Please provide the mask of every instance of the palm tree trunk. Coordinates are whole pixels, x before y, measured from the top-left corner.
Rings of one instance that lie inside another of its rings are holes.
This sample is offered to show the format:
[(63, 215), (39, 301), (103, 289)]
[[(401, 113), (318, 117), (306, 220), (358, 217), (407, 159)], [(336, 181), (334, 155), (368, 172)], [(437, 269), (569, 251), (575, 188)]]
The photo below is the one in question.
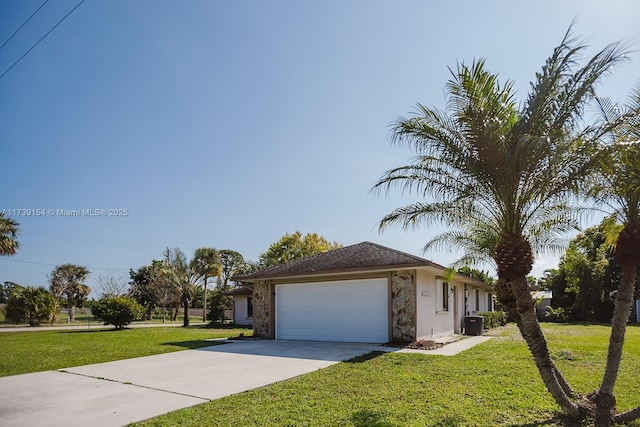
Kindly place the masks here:
[(626, 225), (618, 240), (616, 251), (616, 261), (621, 269), (620, 284), (616, 298), (605, 370), (602, 382), (593, 399), (596, 404), (596, 426), (608, 426), (613, 424), (615, 415), (615, 399), (613, 391), (617, 378), (623, 350), (627, 323), (632, 305), (638, 266), (640, 259), (637, 251), (640, 240), (639, 227)]
[(189, 310), (188, 312), (189, 306), (189, 300), (187, 299), (183, 299), (183, 327), (188, 327), (189, 325)]
[(640, 418), (640, 406), (637, 407), (629, 411), (619, 414), (615, 416), (614, 421), (617, 423), (626, 423), (634, 420)]
[(68, 316), (68, 323), (71, 323), (75, 321), (75, 315), (74, 306), (73, 304), (69, 304), (67, 308)]
[(550, 357), (546, 340), (539, 325), (535, 311), (535, 305), (525, 276), (522, 277), (510, 282), (513, 293), (516, 299), (523, 337), (526, 341), (542, 379), (547, 389), (554, 398), (560, 407), (571, 417), (579, 417), (582, 413), (581, 408), (571, 400), (571, 397), (567, 390), (571, 391), (566, 381), (560, 373)]
[(205, 274), (204, 279), (203, 298), (203, 322), (206, 322), (207, 308), (207, 277)]
[[(509, 318), (515, 322), (522, 336), (528, 344), (529, 342), (525, 335), (527, 334), (522, 322), (520, 315), (518, 311), (517, 302), (510, 285), (506, 281), (499, 279), (495, 284), (496, 295), (500, 304), (504, 306)], [(575, 393), (564, 377), (550, 358), (548, 361), (549, 362), (561, 387), (566, 395), (571, 398), (575, 396)]]

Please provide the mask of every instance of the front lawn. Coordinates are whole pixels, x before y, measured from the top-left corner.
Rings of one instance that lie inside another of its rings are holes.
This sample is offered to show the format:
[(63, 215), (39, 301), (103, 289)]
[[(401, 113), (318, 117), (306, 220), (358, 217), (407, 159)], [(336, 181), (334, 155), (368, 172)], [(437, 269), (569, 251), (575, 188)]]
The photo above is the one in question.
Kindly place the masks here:
[(67, 330), (12, 332), (0, 333), (0, 346), (2, 353), (0, 360), (0, 376), (5, 376), (91, 364), (176, 351), (213, 345), (208, 339), (237, 336), (241, 333), (251, 336), (251, 330), (244, 328), (227, 329), (196, 326), (187, 328), (177, 327), (160, 327), (129, 329), (118, 331), (113, 329), (101, 330)]
[[(533, 426), (537, 425), (558, 426), (564, 425), (558, 417), (558, 408), (544, 388), (524, 342), (513, 325), (499, 329), (499, 336), (454, 357), (430, 356), (419, 354), (374, 354), (352, 361), (343, 363), (294, 379), (168, 414), (138, 425), (161, 426), (386, 426)], [(601, 378), (609, 331), (608, 326), (557, 325), (548, 324), (544, 327), (554, 359), (578, 392), (585, 393), (593, 390)], [(623, 410), (640, 405), (640, 328), (635, 326), (628, 329), (627, 342), (617, 388), (618, 408)]]

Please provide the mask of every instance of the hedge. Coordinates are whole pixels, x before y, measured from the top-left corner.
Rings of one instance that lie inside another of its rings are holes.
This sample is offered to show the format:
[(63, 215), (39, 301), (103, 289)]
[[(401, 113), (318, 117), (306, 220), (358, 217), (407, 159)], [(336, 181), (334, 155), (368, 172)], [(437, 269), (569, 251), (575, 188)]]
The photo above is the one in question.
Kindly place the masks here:
[(506, 325), (507, 321), (506, 314), (502, 311), (495, 311), (491, 312), (482, 312), (478, 314), (484, 318), (484, 329), (491, 329), (500, 326)]

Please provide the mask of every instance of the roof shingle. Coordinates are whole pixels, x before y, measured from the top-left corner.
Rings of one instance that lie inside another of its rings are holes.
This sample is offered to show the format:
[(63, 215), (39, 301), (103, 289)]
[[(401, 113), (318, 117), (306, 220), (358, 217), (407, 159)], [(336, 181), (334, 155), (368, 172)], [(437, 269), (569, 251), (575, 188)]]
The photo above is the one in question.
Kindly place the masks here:
[(258, 280), (286, 277), (304, 276), (314, 274), (398, 268), (403, 268), (423, 266), (430, 266), (444, 270), (445, 268), (428, 260), (370, 242), (363, 242), (357, 244), (333, 250), (307, 258), (265, 268), (257, 271), (236, 276), (231, 279), (235, 281), (250, 282)]

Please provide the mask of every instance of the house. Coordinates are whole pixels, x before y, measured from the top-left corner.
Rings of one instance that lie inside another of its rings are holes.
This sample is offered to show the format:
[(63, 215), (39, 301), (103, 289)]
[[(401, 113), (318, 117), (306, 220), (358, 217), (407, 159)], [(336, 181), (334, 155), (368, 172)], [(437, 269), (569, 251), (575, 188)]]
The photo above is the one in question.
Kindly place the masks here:
[(533, 299), (536, 303), (536, 313), (539, 320), (543, 320), (547, 311), (548, 307), (551, 307), (552, 299), (553, 295), (551, 290), (539, 290), (537, 291), (532, 291), (531, 295)]
[(242, 285), (224, 293), (227, 295), (231, 296), (233, 300), (233, 316), (232, 318), (235, 325), (253, 325), (253, 306), (252, 302), (253, 298), (253, 285)]
[(253, 284), (253, 335), (267, 339), (313, 340), (382, 343), (393, 341), (412, 341), (437, 338), (463, 332), (464, 317), (493, 309), (493, 288), (489, 285), (461, 274), (449, 275), (446, 268), (425, 259), (369, 242), (363, 242), (304, 259), (233, 277), (234, 281)]

